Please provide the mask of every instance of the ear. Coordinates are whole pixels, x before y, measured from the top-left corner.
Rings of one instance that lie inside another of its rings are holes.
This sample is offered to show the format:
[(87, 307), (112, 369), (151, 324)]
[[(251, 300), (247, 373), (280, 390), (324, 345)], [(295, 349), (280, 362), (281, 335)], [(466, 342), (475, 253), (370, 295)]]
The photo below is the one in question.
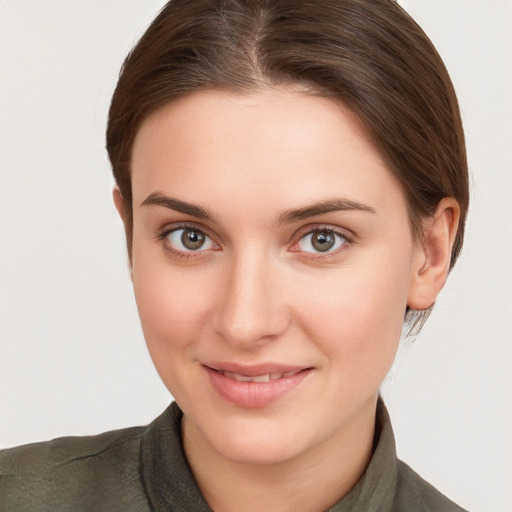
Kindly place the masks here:
[(112, 194), (115, 207), (123, 222), (124, 224), (126, 220), (124, 201), (124, 200), (120, 191), (120, 190), (116, 184), (113, 189)]
[(449, 271), (453, 246), (460, 218), (460, 208), (458, 202), (453, 198), (443, 198), (438, 205), (434, 214), (423, 221), (423, 239), (417, 242), (413, 265), (413, 272), (408, 295), (408, 306), (414, 310), (425, 310), (433, 305), (446, 280)]
[(117, 184), (113, 189), (112, 195), (115, 207), (123, 222), (125, 230), (128, 255), (130, 270), (130, 274), (132, 274), (132, 232), (131, 219), (127, 218), (127, 211), (125, 201)]

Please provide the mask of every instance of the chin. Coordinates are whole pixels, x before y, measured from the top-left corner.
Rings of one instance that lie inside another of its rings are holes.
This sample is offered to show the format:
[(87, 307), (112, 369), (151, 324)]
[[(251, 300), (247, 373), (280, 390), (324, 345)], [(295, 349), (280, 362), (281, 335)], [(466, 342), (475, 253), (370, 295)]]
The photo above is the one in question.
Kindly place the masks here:
[(229, 418), (226, 414), (216, 424), (218, 428), (212, 428), (212, 424), (204, 425), (203, 435), (213, 447), (221, 456), (241, 464), (267, 465), (283, 463), (295, 458), (302, 452), (306, 451), (309, 445), (315, 444), (314, 428), (310, 425), (305, 425), (303, 420), (298, 419), (296, 414), (283, 418), (281, 414), (276, 417), (271, 414), (256, 414), (252, 410), (252, 414), (237, 416)]
[(227, 443), (221, 443), (218, 450), (222, 456), (237, 463), (245, 465), (273, 465), (287, 462), (295, 458), (301, 450), (296, 441), (290, 443), (290, 437), (281, 435), (271, 438), (255, 434), (252, 438), (247, 438), (232, 439)]

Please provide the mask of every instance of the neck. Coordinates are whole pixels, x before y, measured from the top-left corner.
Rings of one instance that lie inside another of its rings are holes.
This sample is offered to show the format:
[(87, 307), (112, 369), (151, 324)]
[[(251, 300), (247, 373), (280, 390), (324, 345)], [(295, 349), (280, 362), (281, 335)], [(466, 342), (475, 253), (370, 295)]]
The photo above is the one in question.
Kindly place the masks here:
[(376, 404), (376, 398), (369, 402), (363, 413), (346, 425), (343, 431), (334, 433), (330, 438), (289, 460), (271, 464), (250, 464), (228, 459), (218, 452), (194, 425), (184, 419), (183, 426), (184, 444), (185, 452), (195, 478), (202, 493), (211, 508), (216, 512), (254, 511), (281, 512), (300, 510), (304, 512), (317, 512), (321, 510), (327, 510), (345, 496), (363, 474), (371, 458), (373, 446)]

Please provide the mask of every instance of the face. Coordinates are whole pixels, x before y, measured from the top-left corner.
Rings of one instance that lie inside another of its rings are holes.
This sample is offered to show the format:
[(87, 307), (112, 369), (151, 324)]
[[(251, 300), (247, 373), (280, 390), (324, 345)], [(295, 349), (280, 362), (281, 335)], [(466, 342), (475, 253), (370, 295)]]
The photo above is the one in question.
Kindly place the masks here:
[(391, 366), (398, 344), (419, 249), (412, 239), (404, 193), (352, 114), (338, 103), (282, 87), (241, 96), (211, 91), (187, 95), (152, 114), (143, 124), (135, 140), (133, 155), (133, 284), (145, 338), (158, 373), (183, 410), (185, 432), (223, 457), (241, 462), (268, 463), (287, 460), (357, 435), (363, 425), (373, 424), (378, 388)]

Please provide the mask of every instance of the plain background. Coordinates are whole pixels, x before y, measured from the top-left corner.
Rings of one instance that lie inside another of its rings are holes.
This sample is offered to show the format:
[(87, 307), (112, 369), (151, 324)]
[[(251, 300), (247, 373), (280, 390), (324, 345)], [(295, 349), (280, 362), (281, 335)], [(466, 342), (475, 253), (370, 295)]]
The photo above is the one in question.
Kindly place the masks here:
[[(112, 180), (104, 146), (106, 112), (122, 59), (164, 2), (155, 0), (0, 0), (0, 448), (69, 434), (82, 435), (151, 421), (171, 400), (153, 368), (143, 341), (130, 284), (122, 228), (111, 202)], [(453, 77), (464, 118), (473, 188), (465, 249), (423, 332), (398, 360), (383, 389), (393, 422), (400, 456), (437, 487), (466, 508), (483, 512), (512, 511), (512, 279), (511, 275), (512, 193), (512, 2), (508, 0), (402, 0), (402, 5), (412, 14), (435, 43)]]

